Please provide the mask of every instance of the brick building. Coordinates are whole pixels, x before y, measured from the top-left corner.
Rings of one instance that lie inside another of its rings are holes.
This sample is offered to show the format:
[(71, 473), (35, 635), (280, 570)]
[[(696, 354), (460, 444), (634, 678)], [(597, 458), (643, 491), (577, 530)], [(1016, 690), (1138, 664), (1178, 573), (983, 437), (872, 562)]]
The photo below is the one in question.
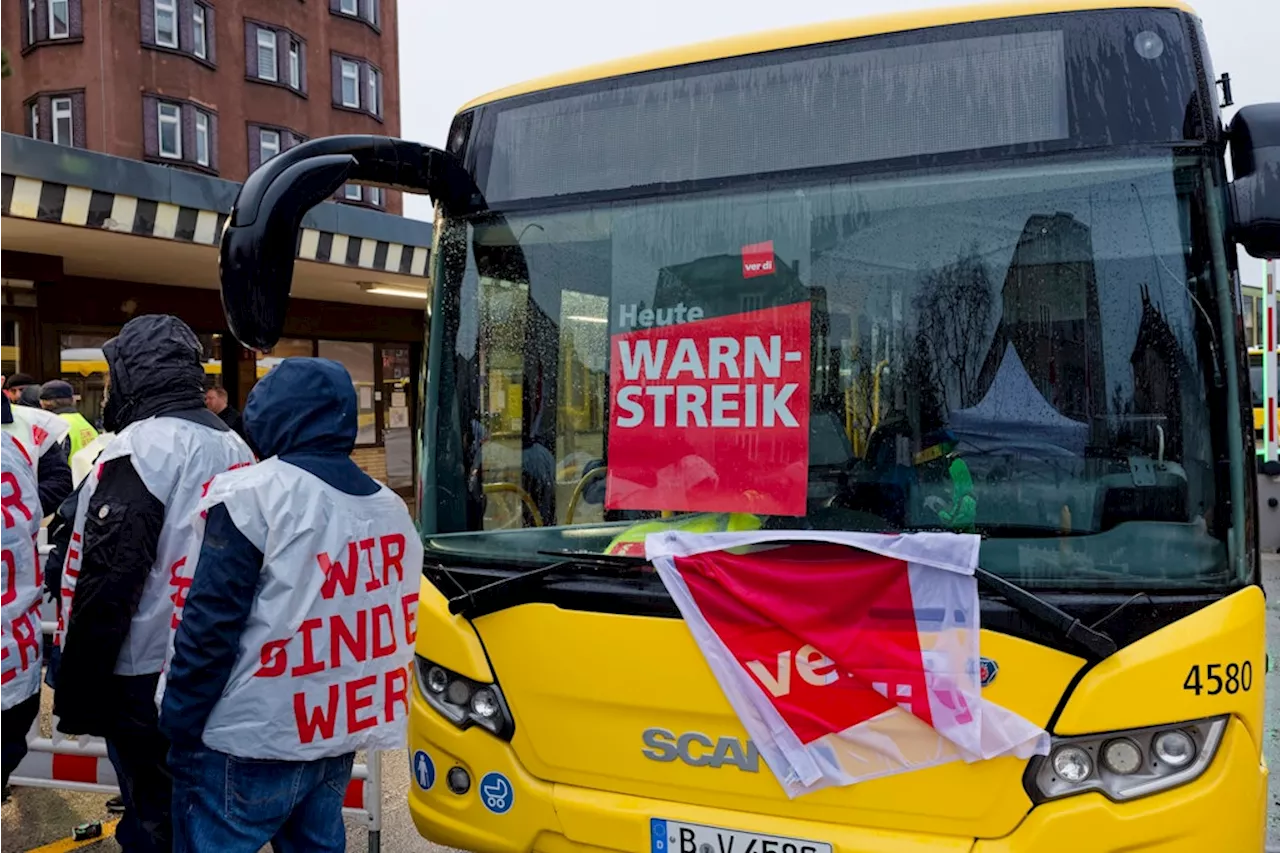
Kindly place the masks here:
[(227, 332), (217, 292), (217, 240), (241, 181), (267, 159), (309, 138), (344, 133), (399, 135), (398, 37), (395, 0), (15, 0), (1, 4), (0, 35), (12, 73), (3, 80), (3, 227), (0, 231), (5, 371), (72, 381), (85, 416), (97, 417), (105, 378), (100, 346), (133, 315), (164, 312), (183, 317), (206, 343), (206, 374), (241, 407), (251, 387), (283, 355), (321, 355), (346, 364), (359, 391), (361, 424), (357, 461), (407, 495), (412, 487), (418, 365), (423, 343), (431, 225), (402, 217), (398, 192), (348, 184), (307, 216), (299, 243), (287, 337), (271, 354), (247, 352)]

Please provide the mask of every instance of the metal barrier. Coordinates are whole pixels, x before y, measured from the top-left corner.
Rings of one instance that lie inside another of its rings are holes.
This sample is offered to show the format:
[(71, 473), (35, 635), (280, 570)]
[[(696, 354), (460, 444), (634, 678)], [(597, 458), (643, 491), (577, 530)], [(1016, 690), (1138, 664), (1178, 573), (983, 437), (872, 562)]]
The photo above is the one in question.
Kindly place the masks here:
[[(41, 788), (115, 795), (119, 793), (118, 781), (114, 768), (108, 758), (105, 741), (98, 737), (78, 736), (74, 739), (58, 734), (56, 716), (51, 727), (55, 737), (47, 738), (40, 735), (40, 720), (38, 716), (27, 736), (28, 753), (10, 776), (9, 786)], [(381, 754), (377, 751), (366, 753), (366, 764), (356, 764), (344, 798), (343, 816), (354, 820), (368, 831), (368, 853), (379, 853), (382, 816)], [(42, 621), (42, 631), (48, 639), (56, 629), (56, 621)], [(50, 549), (45, 545), (39, 549), (41, 557), (45, 557)]]

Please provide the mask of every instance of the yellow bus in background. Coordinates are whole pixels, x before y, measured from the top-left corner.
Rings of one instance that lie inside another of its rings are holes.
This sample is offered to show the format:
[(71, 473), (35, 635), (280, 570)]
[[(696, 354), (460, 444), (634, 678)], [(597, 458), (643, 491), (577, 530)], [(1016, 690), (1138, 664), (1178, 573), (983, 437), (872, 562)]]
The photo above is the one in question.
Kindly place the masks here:
[[(506, 88), (462, 107), (442, 150), (402, 140), (342, 136), (313, 140), (269, 160), (246, 183), (222, 240), (223, 303), (242, 343), (266, 349), (281, 336), (296, 222), (346, 180), (428, 192), (436, 206), (417, 509), (428, 562), (419, 595), (416, 673), (409, 728), (411, 817), (426, 839), (484, 853), (781, 853), (1138, 851), (1262, 851), (1267, 797), (1264, 744), (1265, 603), (1260, 583), (1247, 360), (1235, 290), (1236, 244), (1256, 257), (1280, 256), (1280, 103), (1240, 108), (1227, 135), (1200, 20), (1179, 1), (1050, 0), (908, 13), (767, 32), (627, 59)], [(1048, 756), (951, 763), (790, 798), (749, 740), (659, 577), (640, 566), (585, 557), (643, 545), (642, 531), (676, 528), (908, 532), (940, 529), (937, 502), (958, 459), (965, 464), (982, 567), (1022, 592), (981, 592), (982, 694), (1051, 733)], [(691, 513), (619, 499), (609, 474), (623, 467), (673, 488), (731, 474), (765, 494), (791, 476), (746, 442), (734, 456), (658, 467), (700, 423), (687, 421), (628, 448), (618, 376), (648, 370), (614, 342), (644, 330), (751, 316), (765, 335), (785, 308), (788, 324), (810, 319), (804, 405), (809, 425), (802, 514)]]

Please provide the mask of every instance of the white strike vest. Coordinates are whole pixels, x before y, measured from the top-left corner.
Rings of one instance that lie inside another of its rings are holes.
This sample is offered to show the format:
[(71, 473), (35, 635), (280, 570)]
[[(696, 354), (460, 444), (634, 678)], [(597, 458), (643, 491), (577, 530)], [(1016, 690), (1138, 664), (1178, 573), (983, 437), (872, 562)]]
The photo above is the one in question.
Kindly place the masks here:
[(143, 675), (162, 671), (170, 632), (175, 617), (174, 608), (180, 600), (172, 582), (184, 564), (192, 535), (191, 515), (215, 476), (232, 469), (252, 465), (254, 458), (249, 448), (233, 431), (220, 431), (178, 417), (158, 416), (130, 424), (103, 450), (81, 489), (62, 579), (63, 613), (59, 620), (58, 641), (61, 646), (74, 602), (74, 592), (81, 562), (86, 515), (104, 463), (127, 456), (149, 492), (164, 505), (165, 516), (159, 539), (156, 559), (150, 570), (114, 671), (117, 675)]
[[(257, 593), (241, 639), (240, 652), (225, 689), (207, 721), (202, 740), (209, 748), (247, 759), (313, 760), (357, 751), (402, 748), (405, 743), (409, 696), (415, 682), (411, 667), (416, 630), (417, 600), (424, 550), (403, 500), (384, 485), (373, 495), (355, 496), (339, 491), (312, 474), (274, 457), (247, 469), (217, 477), (200, 509), (222, 502), (239, 531), (265, 555)], [(198, 561), (192, 556), (180, 572), (189, 579)], [(199, 512), (193, 519), (202, 538), (204, 522)]]
[(64, 441), (69, 434), (70, 427), (66, 420), (51, 412), (26, 406), (10, 405), (14, 422), (3, 425), (3, 431), (12, 435), (29, 451), (33, 451), (33, 460), (36, 464), (36, 475), (38, 484), (38, 457), (42, 457), (56, 445)]
[(0, 574), (0, 707), (7, 710), (34, 695), (40, 688), (41, 660), (43, 643), (40, 611), (43, 579), (37, 552), (36, 538), (40, 530), (41, 514), (33, 455), (7, 432), (0, 441), (0, 504), (3, 510), (3, 570)]

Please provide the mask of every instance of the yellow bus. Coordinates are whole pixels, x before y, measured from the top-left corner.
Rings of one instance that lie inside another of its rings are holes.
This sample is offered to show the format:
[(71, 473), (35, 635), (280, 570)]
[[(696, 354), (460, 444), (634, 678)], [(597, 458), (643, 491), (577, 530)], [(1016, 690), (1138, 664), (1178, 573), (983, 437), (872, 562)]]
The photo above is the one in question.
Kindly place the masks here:
[[(913, 13), (758, 34), (628, 59), (507, 88), (462, 107), (443, 148), (377, 137), (319, 138), (275, 157), (247, 179), (223, 237), (221, 276), (230, 327), (247, 347), (269, 348), (282, 333), (298, 220), (349, 179), (431, 194), (435, 207), (417, 514), (425, 549), (409, 732), (411, 817), (426, 839), (485, 852), (767, 853), (901, 851), (1261, 851), (1268, 773), (1263, 756), (1264, 600), (1260, 584), (1246, 354), (1233, 287), (1237, 243), (1259, 258), (1280, 255), (1280, 104), (1240, 108), (1227, 135), (1199, 19), (1177, 1), (1051, 0)], [(1011, 586), (981, 590), (982, 694), (1050, 733), (1048, 755), (952, 763), (790, 798), (748, 738), (660, 579), (637, 561), (584, 556), (643, 550), (643, 532), (673, 528), (908, 532), (945, 528), (935, 506), (958, 459), (967, 467), (982, 568)], [(810, 343), (787, 354), (809, 432), (799, 467), (767, 458), (755, 433), (722, 459), (681, 451), (710, 427), (693, 415), (697, 393), (678, 392), (682, 414), (638, 440), (626, 431), (638, 404), (618, 384), (651, 368), (624, 342), (747, 326)], [(698, 496), (731, 481), (742, 506), (776, 499), (779, 509), (725, 517)], [(1223, 155), (1230, 144), (1235, 174), (1227, 183)]]

